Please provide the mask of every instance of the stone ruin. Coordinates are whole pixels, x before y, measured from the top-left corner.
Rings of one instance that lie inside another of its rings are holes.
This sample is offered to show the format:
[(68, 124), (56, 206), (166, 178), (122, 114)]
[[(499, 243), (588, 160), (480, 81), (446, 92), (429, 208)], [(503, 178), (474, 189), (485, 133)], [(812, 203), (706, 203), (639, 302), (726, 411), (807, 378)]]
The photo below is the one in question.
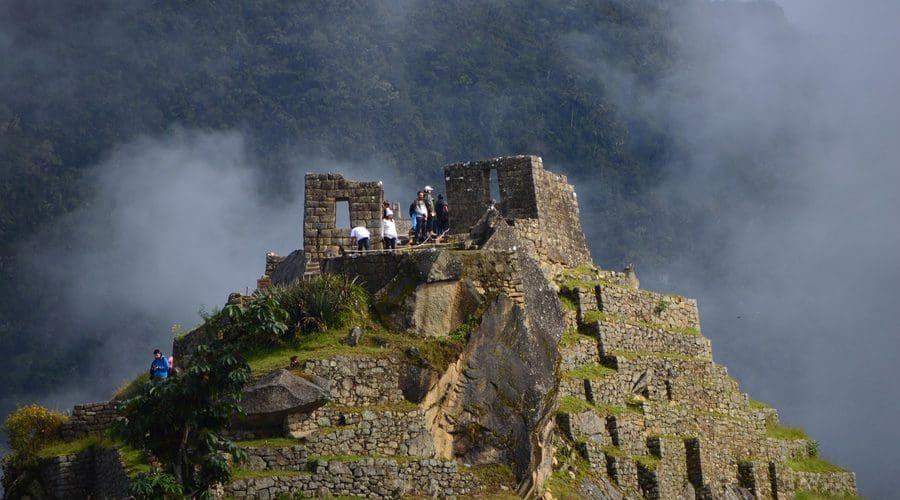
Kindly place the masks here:
[[(249, 440), (250, 474), (222, 486), (215, 495), (237, 498), (360, 496), (370, 498), (486, 496), (515, 494), (527, 498), (695, 499), (792, 498), (797, 494), (856, 495), (855, 475), (836, 467), (824, 473), (806, 465), (817, 460), (814, 441), (780, 436), (777, 411), (751, 401), (713, 356), (710, 341), (702, 336), (696, 300), (641, 289), (631, 266), (620, 272), (593, 267), (581, 227), (574, 190), (564, 177), (545, 171), (538, 156), (518, 156), (450, 165), (444, 168), (454, 236), (450, 245), (425, 245), (410, 249), (341, 254), (349, 243), (349, 231), (336, 227), (335, 202), (348, 200), (352, 224), (364, 223), (377, 234), (383, 193), (379, 182), (352, 182), (334, 174), (308, 174), (302, 251), (285, 258), (267, 255), (265, 277), (277, 284), (310, 277), (307, 259), (315, 271), (357, 278), (370, 293), (377, 320), (394, 334), (416, 342), (439, 341), (464, 327), (467, 341), (455, 358), (440, 367), (426, 362), (418, 347), (398, 349), (378, 342), (379, 354), (337, 354), (301, 361), (298, 371), (274, 370), (247, 389), (247, 419), (233, 422), (233, 436)], [(41, 478), (51, 497), (122, 497), (128, 480), (116, 456), (100, 449), (75, 455), (44, 459)], [(100, 432), (109, 424), (108, 404), (79, 406), (67, 432), (71, 437)], [(198, 330), (175, 342), (177, 359), (205, 334)], [(497, 466), (508, 467), (512, 477), (499, 481), (479, 472)], [(496, 171), (501, 195), (491, 207), (490, 172)]]

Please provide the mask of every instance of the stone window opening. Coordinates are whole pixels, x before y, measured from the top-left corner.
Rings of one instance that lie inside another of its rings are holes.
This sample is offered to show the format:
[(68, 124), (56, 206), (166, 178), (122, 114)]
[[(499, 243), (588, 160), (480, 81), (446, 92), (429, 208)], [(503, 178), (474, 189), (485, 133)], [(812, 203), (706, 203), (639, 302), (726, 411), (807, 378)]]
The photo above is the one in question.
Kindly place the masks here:
[(344, 229), (351, 229), (351, 219), (349, 199), (335, 199), (335, 228)]

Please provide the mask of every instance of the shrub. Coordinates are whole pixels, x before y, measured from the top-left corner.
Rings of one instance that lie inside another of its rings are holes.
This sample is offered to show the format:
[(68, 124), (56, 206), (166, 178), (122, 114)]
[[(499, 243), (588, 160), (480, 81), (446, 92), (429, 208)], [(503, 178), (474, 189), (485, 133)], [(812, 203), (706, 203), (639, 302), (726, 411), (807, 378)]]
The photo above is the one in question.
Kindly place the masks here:
[(36, 404), (32, 404), (18, 409), (8, 416), (2, 428), (7, 434), (11, 452), (4, 460), (4, 468), (9, 467), (19, 469), (35, 463), (39, 449), (59, 439), (60, 426), (67, 420), (65, 416)]
[(265, 293), (273, 297), (288, 314), (288, 318), (295, 332), (325, 331), (330, 328), (339, 328), (345, 326), (354, 315), (368, 308), (368, 297), (364, 288), (355, 279), (349, 279), (343, 276), (325, 274), (306, 281), (298, 281), (286, 286), (274, 286)]
[(233, 335), (241, 340), (247, 340), (254, 344), (262, 344), (275, 345), (285, 338), (289, 332), (289, 328), (286, 322), (289, 316), (276, 297), (266, 292), (255, 297), (247, 306), (233, 305), (226, 306), (224, 310), (225, 315), (231, 320), (231, 329), (237, 331)]
[(183, 491), (181, 486), (175, 477), (170, 474), (164, 472), (157, 468), (150, 471), (146, 471), (138, 474), (129, 486), (129, 494), (139, 500), (154, 500), (158, 499), (173, 500), (183, 498)]

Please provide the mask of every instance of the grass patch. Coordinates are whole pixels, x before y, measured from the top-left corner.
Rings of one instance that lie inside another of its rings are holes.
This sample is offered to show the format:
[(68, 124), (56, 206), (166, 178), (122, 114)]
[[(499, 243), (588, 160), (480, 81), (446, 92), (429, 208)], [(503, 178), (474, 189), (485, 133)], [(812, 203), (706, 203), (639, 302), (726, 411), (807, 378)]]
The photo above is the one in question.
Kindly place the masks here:
[(560, 400), (559, 413), (581, 413), (587, 411), (592, 411), (601, 416), (617, 416), (626, 413), (631, 413), (640, 414), (641, 410), (638, 406), (630, 405), (623, 406), (619, 405), (601, 404), (594, 404), (573, 396), (563, 396)]
[(150, 382), (149, 379), (148, 372), (143, 371), (134, 378), (121, 386), (114, 392), (111, 399), (119, 401), (127, 399), (135, 395), (140, 387)]
[(617, 458), (625, 458), (629, 455), (623, 450), (617, 446), (613, 445), (605, 445), (600, 448), (604, 453), (610, 456)]
[(755, 409), (767, 409), (771, 408), (770, 406), (766, 404), (756, 400), (751, 399), (750, 398), (749, 403), (750, 408)]
[(57, 443), (41, 448), (37, 453), (38, 458), (44, 458), (74, 455), (82, 452), (90, 447), (103, 444), (111, 447), (113, 444), (109, 438), (99, 435), (92, 435), (70, 442)]
[(779, 424), (771, 422), (767, 422), (766, 427), (766, 435), (771, 438), (781, 440), (805, 440), (809, 441), (810, 437), (800, 427), (789, 427)]
[(252, 479), (259, 478), (265, 478), (278, 476), (285, 477), (295, 477), (312, 474), (309, 472), (303, 471), (279, 469), (259, 470), (251, 470), (240, 468), (232, 468), (232, 480)]
[[(314, 359), (321, 359), (339, 356), (360, 356), (377, 357), (385, 354), (386, 349), (359, 344), (352, 347), (340, 343), (350, 329), (341, 328), (303, 335), (301, 338), (287, 345), (266, 349), (259, 349), (248, 354), (246, 358), (254, 377), (259, 377), (275, 369), (288, 367), (292, 356), (297, 356), (299, 362)], [(368, 336), (364, 335), (364, 340)]]
[(564, 348), (576, 345), (577, 344), (582, 341), (588, 341), (596, 344), (596, 339), (592, 336), (583, 334), (578, 332), (574, 330), (566, 330), (563, 334), (560, 340), (559, 348)]
[(236, 445), (245, 448), (281, 447), (290, 447), (295, 446), (302, 441), (296, 439), (279, 437), (280, 438), (268, 438), (235, 442)]
[(616, 373), (615, 369), (603, 366), (597, 363), (590, 363), (562, 373), (562, 378), (568, 380), (599, 380)]
[(499, 489), (499, 485), (504, 485), (514, 487), (515, 483), (515, 477), (509, 465), (505, 464), (491, 464), (487, 465), (475, 466), (465, 469), (476, 477), (488, 488)]
[(142, 472), (150, 471), (152, 467), (148, 464), (148, 460), (143, 451), (135, 449), (127, 445), (120, 445), (119, 450), (122, 461), (125, 466), (126, 471), (129, 477), (133, 477)]
[(651, 470), (656, 470), (659, 463), (659, 459), (655, 457), (648, 455), (632, 455), (632, 459), (637, 463), (641, 465), (646, 469)]
[(569, 297), (560, 294), (559, 299), (562, 305), (563, 309), (574, 312), (578, 310), (577, 304)]
[(849, 493), (833, 493), (814, 491), (800, 490), (795, 493), (795, 500), (861, 500), (862, 497)]
[(825, 473), (847, 472), (846, 470), (818, 457), (810, 457), (806, 458), (788, 460), (787, 464), (792, 470), (800, 472)]
[(694, 336), (702, 336), (698, 328), (690, 327), (677, 327), (640, 321), (620, 316), (612, 315), (606, 313), (602, 311), (591, 311), (583, 315), (582, 322), (589, 323), (599, 321), (610, 323), (615, 323), (619, 322), (638, 327), (654, 329), (658, 329), (670, 332)]

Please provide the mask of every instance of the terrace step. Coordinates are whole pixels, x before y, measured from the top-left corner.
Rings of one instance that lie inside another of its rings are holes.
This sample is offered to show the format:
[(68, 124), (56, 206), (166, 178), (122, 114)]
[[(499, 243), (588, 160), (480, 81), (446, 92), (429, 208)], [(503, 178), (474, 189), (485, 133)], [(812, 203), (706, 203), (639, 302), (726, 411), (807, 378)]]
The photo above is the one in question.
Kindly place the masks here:
[(598, 339), (598, 347), (601, 356), (607, 356), (617, 351), (626, 351), (660, 353), (672, 353), (707, 360), (712, 360), (712, 352), (710, 340), (699, 335), (699, 331), (683, 329), (679, 330), (673, 330), (663, 325), (638, 324), (625, 319), (605, 315), (593, 321), (583, 322), (580, 326), (581, 332)]

